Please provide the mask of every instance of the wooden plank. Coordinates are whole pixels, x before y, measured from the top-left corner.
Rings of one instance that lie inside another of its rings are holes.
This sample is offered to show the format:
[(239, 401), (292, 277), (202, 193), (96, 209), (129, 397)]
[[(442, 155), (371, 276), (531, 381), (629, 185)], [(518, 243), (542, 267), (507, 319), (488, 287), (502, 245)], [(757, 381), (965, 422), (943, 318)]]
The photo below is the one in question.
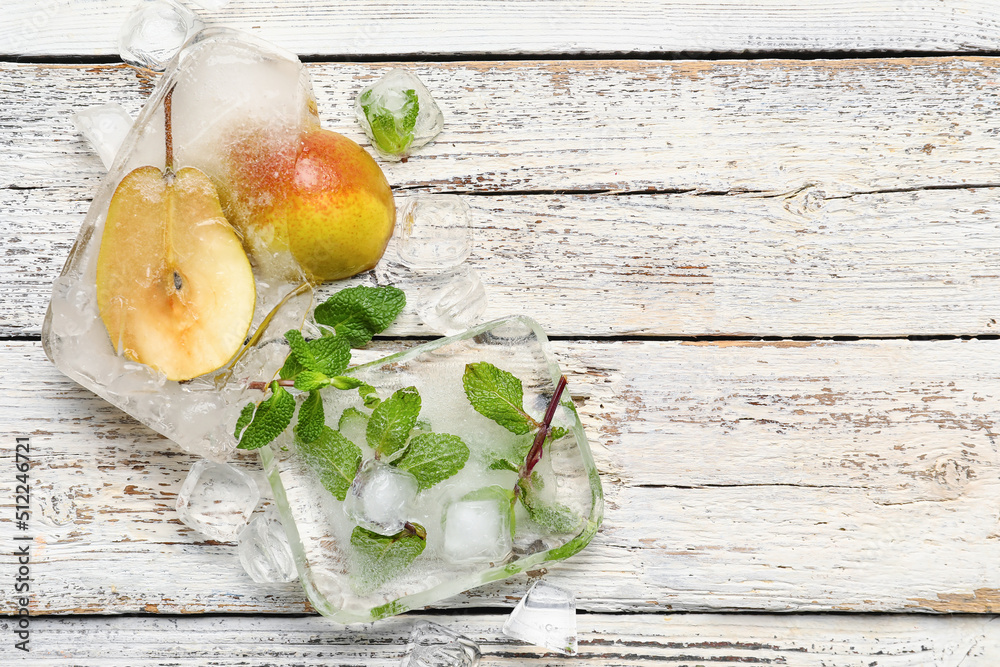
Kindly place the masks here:
[[(596, 612), (658, 612), (671, 610), (1000, 612), (1000, 585), (995, 564), (1000, 556), (995, 498), (1000, 490), (996, 406), (1000, 393), (1000, 341), (979, 341), (799, 343), (554, 342), (592, 444), (607, 496), (606, 522), (591, 546), (568, 561), (450, 599), (443, 608), (504, 606), (540, 574), (577, 592), (580, 609)], [(32, 437), (34, 613), (295, 613), (309, 610), (297, 585), (258, 586), (241, 572), (233, 545), (205, 541), (176, 521), (174, 495), (193, 459), (64, 378), (46, 363), (36, 342), (10, 342), (1, 347), (0, 367), (6, 380), (0, 392), (0, 433)], [(0, 512), (12, 512), (14, 478), (0, 475)], [(13, 522), (2, 522), (0, 542), (11, 545)], [(13, 600), (0, 600), (0, 611), (10, 613)], [(12, 472), (10, 447), (0, 457)], [(243, 465), (260, 473), (254, 460), (243, 458)], [(10, 569), (12, 556), (6, 551), (0, 562)], [(399, 346), (382, 342), (381, 351)]]
[[(992, 185), (1000, 163), (994, 123), (996, 60), (940, 60), (803, 63), (447, 63), (420, 67), (448, 110), (449, 125), (439, 141), (405, 164), (385, 167), (398, 192), (471, 192), (491, 197), (468, 197), (475, 210), (476, 248), (472, 260), (489, 288), (492, 316), (514, 311), (534, 312), (554, 334), (676, 334), (822, 335), (993, 334), (997, 309), (997, 210)], [(0, 237), (9, 260), (0, 267), (1, 335), (38, 335), (49, 292), (103, 171), (69, 121), (75, 107), (116, 100), (136, 112), (149, 82), (124, 67), (0, 66), (0, 141), (9, 158), (0, 164)], [(362, 139), (349, 110), (351, 94), (380, 68), (339, 63), (312, 67), (327, 125)], [(686, 196), (583, 196), (549, 194), (550, 190), (641, 190), (684, 191)], [(593, 294), (614, 294), (597, 319), (591, 309)], [(424, 331), (412, 316), (403, 320), (397, 334)], [(525, 190), (539, 194), (495, 196)]]
[[(953, 52), (994, 51), (1000, 32), (1000, 14), (993, 3), (970, 0), (911, 0), (903, 4), (886, 0), (854, 0), (820, 5), (808, 0), (746, 0), (721, 4), (705, 0), (638, 0), (623, 4), (604, 0), (483, 3), (401, 0), (390, 9), (372, 0), (340, 5), (311, 0), (294, 0), (277, 4), (263, 4), (247, 0), (232, 0), (222, 11), (206, 12), (191, 0), (182, 1), (208, 24), (234, 27), (264, 37), (300, 54), (346, 55), (513, 54), (664, 53), (724, 53), (802, 51), (940, 51)], [(4, 20), (0, 22), (0, 53), (24, 55), (117, 55), (118, 28), (135, 3), (130, 0), (47, 0), (40, 2), (17, 0), (4, 5)]]
[[(850, 667), (869, 666), (914, 667), (993, 667), (1000, 652), (1000, 624), (995, 617), (925, 617), (818, 615), (765, 615), (657, 614), (629, 615), (577, 614), (579, 656), (567, 659), (509, 639), (499, 632), (505, 616), (497, 613), (447, 616), (410, 614), (369, 625), (338, 628), (317, 617), (202, 617), (108, 617), (31, 619), (30, 654), (20, 654), (9, 640), (0, 645), (0, 658), (7, 664), (29, 664), (36, 666), (134, 667), (188, 663), (216, 667), (238, 664), (245, 667), (355, 665), (396, 667), (404, 653), (411, 628), (422, 621), (441, 624), (476, 641), (483, 653), (482, 666), (517, 665), (589, 664), (604, 667), (671, 664), (685, 666), (743, 663), (788, 665), (792, 667)], [(6, 637), (14, 637), (10, 619), (3, 619), (0, 628)]]

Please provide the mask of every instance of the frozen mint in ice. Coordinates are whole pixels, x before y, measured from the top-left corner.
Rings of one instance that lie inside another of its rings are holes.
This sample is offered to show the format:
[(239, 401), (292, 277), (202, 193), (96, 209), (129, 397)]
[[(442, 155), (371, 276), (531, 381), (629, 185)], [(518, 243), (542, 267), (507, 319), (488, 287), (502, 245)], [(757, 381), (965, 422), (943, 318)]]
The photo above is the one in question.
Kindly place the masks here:
[(511, 432), (519, 435), (527, 433), (539, 425), (523, 408), (523, 388), (521, 380), (509, 372), (487, 362), (478, 362), (466, 365), (462, 380), (466, 395), (473, 408), (482, 415), (496, 422)]
[(351, 567), (354, 588), (359, 591), (370, 591), (400, 575), (423, 552), (426, 545), (426, 533), (422, 527), (417, 524), (407, 524), (398, 533), (391, 535), (382, 535), (358, 526), (352, 532), (350, 542), (353, 549)]
[(481, 652), (477, 644), (470, 639), (439, 624), (428, 622), (420, 622), (412, 629), (407, 647), (407, 654), (403, 657), (400, 667), (477, 667), (481, 658)]
[(344, 501), (358, 473), (362, 458), (361, 450), (358, 446), (346, 438), (339, 432), (327, 427), (323, 427), (318, 437), (310, 442), (298, 441), (298, 449), (306, 463), (317, 472), (324, 487), (340, 501)]
[(421, 405), (421, 397), (414, 387), (405, 387), (395, 392), (387, 399), (381, 402), (374, 408), (366, 428), (366, 437), (368, 445), (373, 449), (378, 457), (390, 457), (405, 446), (411, 432), (416, 424)]
[(344, 503), (344, 512), (358, 525), (374, 533), (382, 535), (392, 535), (403, 529), (410, 516), (414, 499), (418, 491), (418, 483), (416, 477), (410, 473), (374, 459), (362, 466), (352, 481)]
[(577, 653), (576, 622), (576, 607), (575, 598), (570, 592), (542, 581), (537, 581), (518, 603), (504, 624), (502, 630), (504, 634), (516, 639), (561, 653), (570, 655)]
[(413, 474), (416, 478), (421, 491), (429, 488), (449, 478), (463, 468), (469, 457), (469, 450), (460, 437), (443, 433), (426, 432), (415, 435), (408, 444), (402, 457), (395, 462), (396, 466)]
[(411, 72), (401, 69), (394, 69), (360, 92), (355, 104), (356, 117), (377, 152), (386, 159), (397, 161), (429, 142), (440, 133), (443, 126), (443, 116), (440, 109), (423, 83)]

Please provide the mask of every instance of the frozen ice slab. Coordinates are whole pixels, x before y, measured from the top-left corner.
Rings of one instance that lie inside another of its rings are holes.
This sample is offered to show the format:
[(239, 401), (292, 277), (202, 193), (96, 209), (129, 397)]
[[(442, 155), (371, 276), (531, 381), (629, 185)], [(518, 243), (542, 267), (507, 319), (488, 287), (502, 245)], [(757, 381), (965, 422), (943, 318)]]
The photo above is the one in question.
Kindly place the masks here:
[(359, 470), (351, 485), (344, 503), (344, 511), (356, 524), (374, 532), (384, 535), (393, 535), (403, 530), (418, 490), (418, 481), (410, 472), (376, 461), (370, 461)]
[(239, 533), (238, 554), (243, 568), (254, 581), (260, 583), (281, 583), (293, 581), (297, 576), (293, 555), (284, 529), (276, 512), (272, 507), (256, 517)]
[(179, 382), (136, 372), (133, 359), (115, 350), (99, 313), (95, 290), (98, 259), (109, 204), (119, 184), (128, 173), (143, 166), (165, 167), (165, 97), (172, 90), (172, 134), (175, 165), (200, 169), (217, 186), (222, 204), (230, 220), (245, 221), (255, 207), (267, 204), (258, 192), (253, 201), (235, 176), (238, 166), (245, 167), (233, 154), (234, 145), (253, 147), (253, 155), (293, 155), (303, 133), (318, 127), (315, 104), (307, 75), (297, 57), (236, 31), (213, 29), (200, 32), (191, 39), (166, 71), (133, 125), (95, 196), (63, 271), (55, 283), (41, 338), (47, 355), (62, 372), (189, 451), (221, 461), (237, 446), (232, 431), (241, 406), (261, 392), (248, 388), (252, 382), (271, 380), (288, 354), (283, 332), (301, 327), (312, 303), (311, 288), (302, 286), (302, 273), (286, 249), (270, 250), (262, 239), (267, 230), (243, 235), (255, 251), (253, 262), (256, 302), (247, 345), (225, 367), (189, 381)]
[(402, 660), (399, 667), (477, 667), (481, 658), (481, 653), (477, 644), (470, 639), (441, 625), (429, 622), (420, 622), (412, 629), (407, 648), (407, 653)]
[(115, 102), (83, 109), (74, 114), (74, 123), (77, 129), (90, 144), (102, 161), (106, 169), (110, 168), (116, 155), (132, 126), (134, 120), (123, 107)]
[(224, 541), (232, 541), (238, 537), (260, 500), (260, 493), (256, 483), (249, 474), (233, 466), (200, 459), (193, 465), (178, 494), (176, 508), (180, 519), (187, 526), (213, 539)]
[(356, 118), (375, 149), (384, 159), (395, 161), (400, 160), (434, 139), (443, 129), (443, 114), (428, 90), (416, 75), (405, 69), (394, 69), (360, 92), (355, 103)]
[(171, 0), (140, 0), (121, 26), (119, 37), (119, 52), (122, 60), (131, 65), (155, 71), (163, 71), (168, 63), (178, 52), (186, 41), (200, 27), (200, 23), (193, 13)]
[[(317, 610), (341, 623), (369, 621), (424, 606), (476, 586), (537, 567), (540, 563), (567, 558), (584, 547), (594, 535), (603, 517), (603, 494), (583, 429), (567, 393), (553, 402), (561, 374), (542, 330), (530, 319), (514, 317), (485, 324), (453, 337), (440, 339), (348, 370), (347, 374), (372, 388), (366, 395), (368, 407), (358, 390), (320, 389), (327, 428), (340, 424), (352, 438), (339, 434), (339, 449), (298, 442), (292, 427), (259, 451), (283, 517), (295, 522), (288, 532), (306, 593)], [(407, 523), (396, 535), (379, 535), (364, 528), (344, 510), (348, 482), (363, 463), (374, 460), (388, 430), (385, 425), (392, 424), (392, 446), (382, 453), (381, 463), (403, 469), (417, 477), (419, 489), (404, 513)], [(480, 411), (489, 409), (471, 398), (490, 394), (481, 388), (506, 376), (505, 384), (520, 386), (520, 397), (506, 396), (503, 405), (520, 403), (523, 413), (507, 427)], [(537, 451), (534, 445), (544, 414), (551, 409), (553, 433)], [(449, 539), (448, 528), (470, 533), (464, 543)], [(499, 510), (501, 498), (516, 510), (511, 514)], [(400, 396), (409, 397), (409, 411), (402, 409)], [(530, 452), (541, 453), (529, 469)], [(488, 507), (473, 504), (486, 499)], [(325, 459), (315, 456), (323, 448)]]
[(429, 195), (407, 198), (400, 207), (396, 247), (399, 263), (417, 271), (440, 270), (454, 268), (463, 262), (470, 255), (472, 238), (468, 205), (461, 197), (449, 195)]
[(537, 581), (517, 605), (503, 625), (503, 633), (513, 638), (541, 647), (565, 654), (575, 654), (577, 650), (576, 623), (576, 607), (574, 595), (565, 590), (542, 581)]

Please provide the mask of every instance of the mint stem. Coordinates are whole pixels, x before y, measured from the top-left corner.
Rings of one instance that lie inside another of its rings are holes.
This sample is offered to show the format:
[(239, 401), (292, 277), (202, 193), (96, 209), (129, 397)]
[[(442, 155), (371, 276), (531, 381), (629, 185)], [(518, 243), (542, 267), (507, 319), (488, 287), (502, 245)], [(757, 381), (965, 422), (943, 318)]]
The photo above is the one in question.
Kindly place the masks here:
[(404, 525), (404, 531), (410, 534), (415, 535), (426, 542), (426, 530), (421, 526), (407, 521)]
[[(248, 388), (263, 391), (268, 389), (271, 383), (260, 381), (249, 382), (247, 386)], [(277, 384), (280, 386), (290, 387), (294, 386), (294, 380), (286, 379), (277, 380)]]
[(557, 384), (553, 395), (549, 403), (531, 448), (526, 458), (520, 478), (527, 479), (541, 458), (543, 451), (543, 443), (551, 431), (551, 423), (567, 383), (565, 376), (561, 376)]

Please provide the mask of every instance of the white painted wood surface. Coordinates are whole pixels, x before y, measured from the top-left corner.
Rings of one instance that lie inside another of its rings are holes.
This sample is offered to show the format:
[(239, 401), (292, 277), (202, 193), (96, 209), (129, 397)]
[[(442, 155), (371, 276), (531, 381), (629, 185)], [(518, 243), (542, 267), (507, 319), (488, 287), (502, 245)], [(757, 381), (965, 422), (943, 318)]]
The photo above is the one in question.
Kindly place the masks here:
[[(694, 54), (762, 52), (873, 51), (994, 51), (1000, 34), (1000, 8), (989, 0), (845, 0), (822, 3), (806, 0), (632, 0), (537, 1), (456, 2), (400, 0), (389, 5), (375, 1), (332, 3), (315, 0), (288, 0), (278, 5), (250, 0), (233, 0), (220, 10), (209, 13), (192, 0), (181, 0), (207, 23), (245, 29), (300, 54), (384, 56), (388, 54), (489, 54), (687, 53)], [(4, 3), (0, 23), (0, 53), (26, 55), (117, 55), (118, 28), (135, 3), (131, 0), (11, 0)]]
[[(991, 59), (876, 61), (667, 63), (608, 61), (422, 64), (418, 69), (441, 99), (449, 118), (441, 138), (405, 164), (385, 166), (397, 192), (469, 192), (473, 208), (476, 246), (471, 260), (489, 289), (490, 317), (516, 311), (530, 312), (556, 335), (831, 335), (994, 334), (1000, 305), (1000, 276), (996, 271), (1000, 234), (994, 185), (1000, 182), (1000, 142), (994, 128), (1000, 65)], [(0, 267), (0, 296), (6, 296), (0, 333), (38, 336), (52, 281), (60, 269), (103, 169), (72, 127), (72, 110), (114, 100), (137, 112), (150, 83), (127, 68), (0, 65), (0, 141), (10, 159), (0, 162), (0, 233), (9, 262)], [(350, 112), (352, 95), (383, 66), (327, 64), (310, 67), (326, 125), (364, 141)], [(653, 195), (565, 195), (551, 191), (648, 191)], [(424, 334), (415, 317), (407, 317), (392, 333)], [(610, 294), (598, 315), (590, 308), (596, 296)]]
[[(421, 621), (442, 624), (478, 642), (484, 655), (480, 667), (503, 665), (598, 665), (602, 667), (629, 667), (666, 664), (690, 667), (698, 665), (773, 664), (797, 667), (993, 667), (1000, 644), (1000, 624), (996, 617), (884, 617), (813, 615), (766, 615), (656, 614), (630, 615), (578, 614), (579, 657), (566, 658), (508, 639), (499, 633), (505, 617), (496, 613), (452, 616), (409, 614), (370, 626), (335, 628), (321, 618), (255, 617), (138, 617), (45, 618), (33, 620), (31, 664), (36, 667), (143, 667), (156, 665), (193, 664), (215, 667), (238, 665), (246, 667), (358, 665), (398, 667), (411, 629)], [(0, 643), (0, 660), (19, 660), (9, 645)], [(10, 621), (0, 620), (0, 634), (10, 635)]]

